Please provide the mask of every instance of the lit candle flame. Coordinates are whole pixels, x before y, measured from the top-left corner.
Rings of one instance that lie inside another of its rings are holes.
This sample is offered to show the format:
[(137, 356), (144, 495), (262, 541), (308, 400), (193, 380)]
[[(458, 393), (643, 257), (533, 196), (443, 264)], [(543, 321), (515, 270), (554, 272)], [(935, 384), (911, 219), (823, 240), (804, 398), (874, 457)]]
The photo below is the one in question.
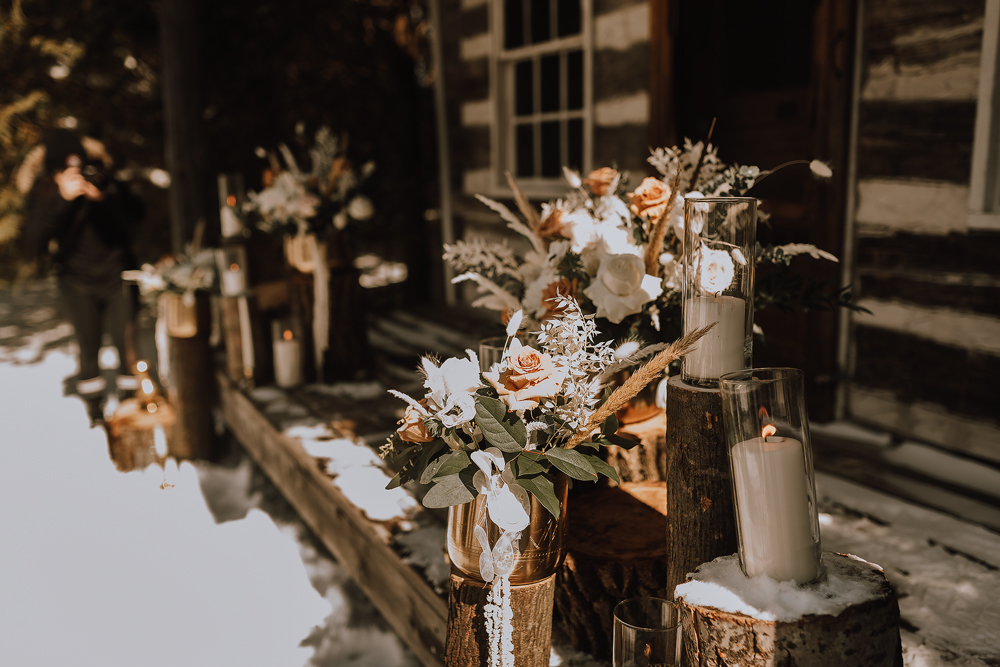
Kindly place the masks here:
[(231, 272), (238, 272), (240, 267), (237, 263), (232, 263), (229, 268)]
[(284, 340), (288, 341), (292, 340), (293, 336), (293, 332), (289, 329), (287, 329), (283, 332), (283, 336)]
[(227, 196), (226, 202), (227, 206), (232, 207), (236, 206), (236, 200), (235, 195), (231, 194)]
[(776, 434), (777, 430), (772, 424), (768, 424), (763, 427), (762, 432), (762, 437), (765, 439)]

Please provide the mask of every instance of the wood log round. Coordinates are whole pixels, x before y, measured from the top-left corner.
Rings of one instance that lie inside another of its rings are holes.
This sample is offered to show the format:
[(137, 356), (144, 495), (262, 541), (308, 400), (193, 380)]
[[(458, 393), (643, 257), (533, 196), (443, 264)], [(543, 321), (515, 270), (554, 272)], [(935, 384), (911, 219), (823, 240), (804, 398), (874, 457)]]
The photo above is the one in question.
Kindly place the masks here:
[(168, 445), (169, 453), (177, 459), (212, 459), (216, 452), (216, 442), (212, 406), (216, 405), (216, 383), (211, 381), (212, 360), (208, 340), (210, 325), (209, 299), (207, 293), (197, 293), (197, 334), (188, 338), (168, 337), (170, 368), (170, 384), (168, 390), (168, 397), (175, 411), (176, 419)]
[[(486, 667), (489, 663), (489, 643), (485, 624), (484, 609), (491, 587), (479, 580), (465, 576), (453, 568), (449, 596), (445, 667)], [(513, 611), (513, 649), (516, 667), (546, 667), (550, 664), (553, 600), (556, 575), (535, 583), (511, 587), (511, 607)]]
[(324, 373), (326, 381), (355, 380), (359, 372), (369, 369), (371, 356), (367, 332), (367, 320), (362, 291), (359, 280), (360, 272), (352, 266), (348, 265), (330, 269), (330, 293), (329, 345), (324, 362)]
[(671, 591), (679, 584), (700, 564), (737, 551), (738, 540), (733, 503), (731, 475), (722, 422), (722, 408), (719, 390), (700, 389), (683, 383), (678, 375), (668, 380), (667, 403), (667, 504), (667, 542), (669, 557), (667, 564), (667, 589)]
[(116, 412), (106, 422), (110, 458), (120, 472), (138, 471), (161, 461), (155, 450), (156, 443), (155, 430), (158, 426), (163, 429), (165, 438), (169, 441), (175, 419), (174, 409), (166, 401), (158, 400), (156, 412), (151, 413), (136, 399), (132, 398), (123, 401)]
[(855, 600), (837, 613), (806, 614), (795, 620), (761, 620), (752, 616), (691, 603), (678, 591), (679, 614), (683, 635), (684, 654), (683, 665), (698, 667), (841, 667), (903, 667), (898, 603), (880, 567), (856, 558), (827, 552), (823, 558), (830, 578), (838, 577), (837, 587), (852, 586)]
[(635, 597), (666, 597), (666, 570), (667, 550), (664, 538), (666, 527), (665, 505), (666, 487), (664, 482), (647, 481), (600, 489), (575, 499), (569, 508), (568, 539), (565, 559), (558, 572), (555, 603), (567, 635), (574, 647), (602, 659), (611, 659), (613, 609), (620, 600)]

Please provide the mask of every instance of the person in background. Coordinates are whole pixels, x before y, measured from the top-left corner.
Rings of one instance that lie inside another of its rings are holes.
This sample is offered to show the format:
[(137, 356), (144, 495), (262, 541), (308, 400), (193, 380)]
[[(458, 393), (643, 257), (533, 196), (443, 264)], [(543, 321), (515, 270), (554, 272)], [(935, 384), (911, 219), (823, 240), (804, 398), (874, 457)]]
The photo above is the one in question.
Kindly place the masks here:
[(87, 404), (92, 427), (102, 422), (106, 383), (101, 374), (98, 361), (103, 333), (109, 333), (119, 355), (119, 372), (116, 382), (119, 398), (137, 389), (137, 380), (129, 371), (125, 330), (131, 316), (131, 302), (121, 278), (122, 271), (135, 267), (130, 245), (131, 234), (145, 214), (143, 204), (112, 176), (110, 158), (101, 143), (92, 139), (81, 140), (68, 130), (53, 130), (44, 138), (44, 169), (50, 179), (42, 178), (35, 185), (35, 202), (24, 229), (26, 243), (40, 249), (47, 247), (51, 253), (62, 306), (75, 331), (80, 353), (75, 391)]

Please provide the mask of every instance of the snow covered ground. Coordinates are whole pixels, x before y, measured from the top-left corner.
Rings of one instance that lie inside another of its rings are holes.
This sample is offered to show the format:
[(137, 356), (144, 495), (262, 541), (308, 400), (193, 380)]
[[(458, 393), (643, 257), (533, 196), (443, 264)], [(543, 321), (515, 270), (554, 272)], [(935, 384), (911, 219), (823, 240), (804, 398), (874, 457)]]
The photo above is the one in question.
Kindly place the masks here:
[[(24, 667), (66, 665), (113, 667), (187, 667), (364, 666), (416, 666), (415, 660), (329, 554), (315, 543), (290, 508), (238, 448), (218, 465), (182, 463), (121, 474), (109, 459), (105, 433), (89, 427), (82, 401), (63, 395), (64, 379), (77, 371), (70, 326), (60, 322), (48, 283), (17, 296), (0, 292), (0, 664)], [(160, 489), (165, 477), (174, 487)]]

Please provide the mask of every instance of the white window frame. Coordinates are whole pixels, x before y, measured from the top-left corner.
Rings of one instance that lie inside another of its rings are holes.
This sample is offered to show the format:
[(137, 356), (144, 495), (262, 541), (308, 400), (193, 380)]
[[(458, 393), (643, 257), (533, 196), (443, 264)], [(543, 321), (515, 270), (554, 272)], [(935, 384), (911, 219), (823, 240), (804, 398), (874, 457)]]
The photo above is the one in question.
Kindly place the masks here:
[[(563, 52), (579, 49), (583, 51), (583, 107), (580, 116), (583, 122), (583, 163), (580, 170), (585, 174), (591, 169), (593, 157), (593, 52), (594, 48), (592, 0), (580, 0), (581, 28), (580, 34), (509, 50), (504, 48), (504, 21), (503, 0), (491, 0), (491, 27), (493, 48), (490, 59), (490, 98), (494, 106), (494, 121), (491, 128), (491, 184), (494, 189), (489, 195), (496, 197), (508, 197), (513, 195), (506, 181), (505, 171), (516, 172), (513, 160), (515, 139), (513, 130), (514, 78), (509, 72), (513, 67), (508, 63), (550, 52)], [(529, 197), (535, 199), (548, 199), (564, 194), (568, 186), (563, 177), (553, 178), (517, 178), (518, 187)], [(561, 119), (567, 115), (566, 111), (533, 114), (533, 120)], [(540, 94), (540, 78), (536, 70), (533, 80), (536, 99)], [(541, 159), (536, 150), (536, 164)]]
[(986, 0), (980, 70), (980, 77), (973, 148), (969, 201), (968, 228), (973, 229), (1000, 230), (1000, 47), (1000, 0)]

